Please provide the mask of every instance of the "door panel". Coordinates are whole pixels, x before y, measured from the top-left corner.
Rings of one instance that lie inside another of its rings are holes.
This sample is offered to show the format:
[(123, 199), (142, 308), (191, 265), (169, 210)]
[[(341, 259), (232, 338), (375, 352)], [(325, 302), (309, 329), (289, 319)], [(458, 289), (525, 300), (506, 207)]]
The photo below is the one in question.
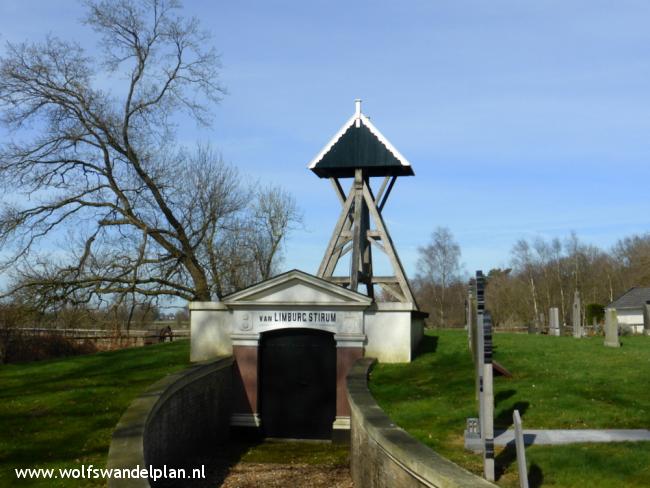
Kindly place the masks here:
[(262, 335), (260, 355), (260, 394), (262, 426), (266, 435), (272, 437), (325, 439), (331, 437), (336, 408), (336, 347), (333, 334), (309, 329), (285, 329), (278, 331), (269, 332)]

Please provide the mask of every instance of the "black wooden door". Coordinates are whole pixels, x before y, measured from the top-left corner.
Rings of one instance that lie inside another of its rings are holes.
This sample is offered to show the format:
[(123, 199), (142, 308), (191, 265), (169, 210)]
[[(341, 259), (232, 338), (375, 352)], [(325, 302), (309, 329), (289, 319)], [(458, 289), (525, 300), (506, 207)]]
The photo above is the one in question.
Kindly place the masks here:
[(266, 436), (271, 437), (315, 439), (326, 439), (331, 438), (336, 409), (336, 348), (333, 334), (309, 329), (284, 329), (263, 333), (261, 342), (259, 379), (262, 427)]

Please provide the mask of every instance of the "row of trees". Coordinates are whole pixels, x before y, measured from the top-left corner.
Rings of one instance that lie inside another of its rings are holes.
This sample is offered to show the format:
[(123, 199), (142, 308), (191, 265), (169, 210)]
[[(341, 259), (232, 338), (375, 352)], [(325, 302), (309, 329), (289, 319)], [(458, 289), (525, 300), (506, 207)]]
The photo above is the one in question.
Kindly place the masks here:
[[(496, 325), (515, 326), (547, 323), (549, 307), (559, 307), (561, 322), (569, 323), (575, 290), (580, 292), (584, 312), (589, 304), (606, 305), (633, 286), (650, 286), (650, 235), (634, 235), (620, 240), (608, 251), (583, 242), (573, 231), (566, 239), (545, 239), (540, 237), (532, 239), (519, 239), (511, 249), (511, 267), (492, 269), (487, 273), (486, 300)], [(469, 276), (461, 273), (460, 248), (447, 228), (438, 228), (432, 235), (430, 243), (419, 249), (418, 273), (414, 281), (419, 303), (431, 314), (430, 323), (443, 326), (462, 325), (465, 320), (464, 307)]]

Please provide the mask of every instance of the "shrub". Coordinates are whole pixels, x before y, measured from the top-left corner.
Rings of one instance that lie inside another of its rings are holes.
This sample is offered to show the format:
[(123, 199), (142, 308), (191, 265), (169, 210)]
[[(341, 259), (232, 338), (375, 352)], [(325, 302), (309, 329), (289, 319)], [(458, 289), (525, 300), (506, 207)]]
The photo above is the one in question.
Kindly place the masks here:
[(585, 324), (593, 324), (594, 317), (598, 323), (604, 320), (605, 309), (603, 305), (595, 303), (591, 303), (586, 305), (585, 310)]

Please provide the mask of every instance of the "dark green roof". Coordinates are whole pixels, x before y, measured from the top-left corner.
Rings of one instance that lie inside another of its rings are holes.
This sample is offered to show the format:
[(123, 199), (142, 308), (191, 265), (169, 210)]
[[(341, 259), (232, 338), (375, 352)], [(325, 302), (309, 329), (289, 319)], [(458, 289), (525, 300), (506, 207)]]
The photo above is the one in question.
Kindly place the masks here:
[(367, 176), (409, 176), (414, 175), (411, 165), (374, 126), (366, 116), (357, 112), (312, 162), (309, 168), (321, 178), (334, 177), (354, 177), (355, 169), (359, 168), (364, 169)]

